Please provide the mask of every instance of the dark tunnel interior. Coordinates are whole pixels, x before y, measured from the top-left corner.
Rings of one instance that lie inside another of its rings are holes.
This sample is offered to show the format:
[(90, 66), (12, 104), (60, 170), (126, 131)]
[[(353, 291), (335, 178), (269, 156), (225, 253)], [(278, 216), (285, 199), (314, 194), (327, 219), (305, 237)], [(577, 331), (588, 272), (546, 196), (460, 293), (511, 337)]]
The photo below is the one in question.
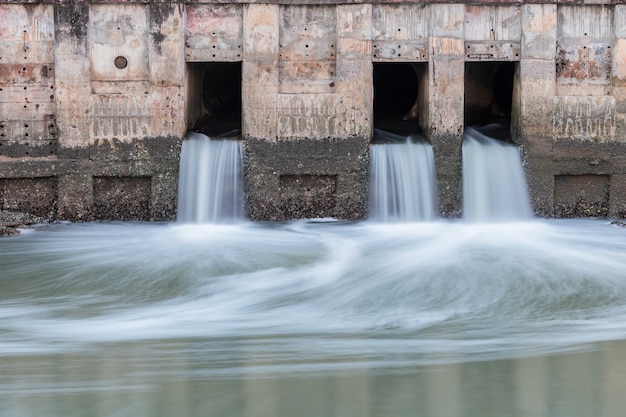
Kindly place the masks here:
[(240, 62), (221, 62), (217, 63), (197, 63), (189, 64), (189, 79), (190, 115), (188, 122), (192, 130), (211, 136), (217, 136), (233, 130), (241, 131), (242, 97), (242, 71)]
[(418, 118), (419, 114), (418, 97), (419, 86), (418, 73), (420, 66), (426, 66), (426, 63), (374, 63), (373, 68), (374, 100), (373, 104), (374, 116), (374, 128), (405, 136), (420, 131)]

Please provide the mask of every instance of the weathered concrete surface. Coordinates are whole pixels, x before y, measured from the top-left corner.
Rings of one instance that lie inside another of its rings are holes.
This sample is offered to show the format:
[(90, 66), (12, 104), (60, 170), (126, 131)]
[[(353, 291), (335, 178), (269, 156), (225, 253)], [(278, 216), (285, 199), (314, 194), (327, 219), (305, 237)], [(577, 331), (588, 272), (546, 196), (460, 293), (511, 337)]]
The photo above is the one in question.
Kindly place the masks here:
[(331, 217), (354, 220), (363, 219), (367, 214), (368, 191), (369, 156), (368, 148), (369, 138), (353, 138), (352, 140), (336, 141), (330, 139), (274, 142), (255, 140), (248, 140), (245, 144), (245, 162), (246, 212), (251, 220), (284, 220), (301, 217)]
[(213, 63), (241, 63), (241, 128), (245, 146), (246, 209), (253, 220), (330, 216), (355, 219), (367, 216), (368, 146), (374, 131), (373, 63), (410, 63), (420, 84), (410, 123), (425, 133), (434, 146), (440, 195), (440, 212), (446, 216), (461, 216), (461, 141), (469, 107), (487, 108), (493, 95), (486, 72), (464, 82), (467, 70), (493, 71), (496, 66), (470, 66), (474, 63), (514, 62), (511, 126), (512, 139), (521, 146), (534, 212), (544, 216), (626, 215), (626, 5), (624, 1), (518, 2), (438, 2), (342, 0), (254, 0), (171, 2), (32, 2), (0, 1), (0, 210), (27, 211), (46, 219), (172, 219), (175, 214), (179, 147), (185, 132), (207, 115), (207, 101), (222, 102), (226, 97), (208, 97), (203, 85)]

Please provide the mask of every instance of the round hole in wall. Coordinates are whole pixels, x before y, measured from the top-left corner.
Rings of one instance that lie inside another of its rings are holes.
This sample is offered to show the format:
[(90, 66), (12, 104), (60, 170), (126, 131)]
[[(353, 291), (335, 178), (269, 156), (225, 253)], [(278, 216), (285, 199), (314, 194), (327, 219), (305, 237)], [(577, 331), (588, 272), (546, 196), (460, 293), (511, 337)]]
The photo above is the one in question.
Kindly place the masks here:
[(128, 63), (126, 58), (122, 56), (117, 56), (114, 60), (114, 65), (119, 69), (123, 69), (127, 67)]

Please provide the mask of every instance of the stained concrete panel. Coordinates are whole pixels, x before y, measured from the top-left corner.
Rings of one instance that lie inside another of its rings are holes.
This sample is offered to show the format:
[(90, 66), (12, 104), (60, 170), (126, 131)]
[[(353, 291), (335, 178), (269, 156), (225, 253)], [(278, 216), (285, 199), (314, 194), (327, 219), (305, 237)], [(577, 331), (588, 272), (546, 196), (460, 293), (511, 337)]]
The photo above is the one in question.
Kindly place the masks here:
[(187, 62), (234, 62), (243, 60), (243, 6), (234, 4), (217, 5), (213, 4), (189, 4), (187, 8), (185, 35), (185, 58)]
[(467, 4), (465, 10), (464, 40), (469, 41), (512, 41), (519, 42), (521, 37), (521, 7), (519, 4), (511, 5), (489, 5)]
[(422, 4), (395, 4), (385, 5), (379, 4), (372, 7), (372, 39), (378, 42), (389, 41), (396, 43), (399, 41), (415, 41), (422, 44), (427, 44), (428, 40), (429, 30), (428, 26), (430, 9), (429, 6)]
[(54, 121), (51, 129), (49, 121), (56, 112), (54, 76), (54, 20), (53, 5), (0, 5), (0, 21), (12, 24), (3, 24), (0, 30), (0, 104), (2, 111), (0, 122), (0, 144), (4, 155), (18, 156), (32, 154), (23, 146), (35, 146), (34, 154), (48, 153), (48, 141), (56, 141), (56, 127)]
[(524, 4), (522, 7), (522, 20), (521, 57), (528, 59), (546, 59), (553, 60), (555, 56), (557, 32), (557, 4)]
[(336, 22), (336, 9), (332, 7), (323, 7), (289, 6), (285, 5), (280, 7), (279, 63), (279, 93), (286, 94), (331, 93), (335, 91), (336, 82), (337, 39)]
[[(149, 76), (148, 42), (149, 26), (148, 7), (144, 5), (138, 5), (94, 4), (89, 7), (90, 35), (90, 41), (91, 79), (96, 80), (147, 80)], [(118, 68), (115, 61), (117, 57), (123, 57), (126, 61), (125, 66)]]
[(561, 6), (558, 10), (558, 21), (556, 62), (557, 72), (557, 95), (605, 95), (610, 94), (612, 68), (613, 10), (610, 6)]
[(15, 5), (0, 5), (0, 22), (4, 22), (0, 28), (0, 64), (24, 64), (49, 63), (53, 61), (54, 39), (54, 11), (52, 5), (44, 4), (17, 4)]

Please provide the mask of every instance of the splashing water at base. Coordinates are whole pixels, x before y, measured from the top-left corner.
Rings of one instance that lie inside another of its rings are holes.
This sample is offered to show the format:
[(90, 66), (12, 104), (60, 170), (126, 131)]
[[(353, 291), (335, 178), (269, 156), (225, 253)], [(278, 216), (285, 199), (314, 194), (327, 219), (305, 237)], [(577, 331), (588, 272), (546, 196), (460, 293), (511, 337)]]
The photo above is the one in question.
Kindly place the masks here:
[(551, 416), (623, 416), (626, 377), (626, 230), (604, 221), (573, 220), (491, 224), (448, 222), (389, 224), (302, 221), (280, 224), (213, 225), (94, 223), (46, 226), (0, 243), (0, 417), (146, 416), (212, 416), (290, 417), (301, 415), (362, 417), (393, 416), (456, 417)]
[[(379, 222), (410, 222), (435, 220), (437, 211), (437, 189), (435, 177), (434, 157), (432, 146), (422, 138), (410, 136), (392, 144), (376, 144), (371, 146), (371, 167), (370, 208), (369, 219)], [(385, 132), (387, 138), (391, 135)]]
[(530, 219), (532, 215), (524, 174), (521, 164), (519, 150), (516, 146), (490, 137), (471, 127), (466, 127), (462, 148), (463, 176), (463, 204), (464, 218), (469, 221), (488, 222), (512, 221)]
[(242, 146), (240, 141), (223, 139), (213, 140), (200, 133), (190, 132), (182, 144), (179, 181), (178, 208), (177, 221), (185, 223), (233, 223), (243, 218)]

